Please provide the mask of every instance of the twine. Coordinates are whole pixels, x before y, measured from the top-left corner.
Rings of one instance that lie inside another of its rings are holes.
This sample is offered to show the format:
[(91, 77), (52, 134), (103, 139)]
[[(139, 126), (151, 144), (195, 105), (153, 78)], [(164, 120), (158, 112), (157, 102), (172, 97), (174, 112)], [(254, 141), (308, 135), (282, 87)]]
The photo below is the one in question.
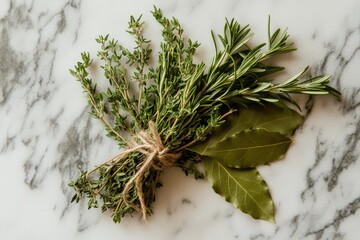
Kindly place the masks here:
[[(176, 160), (180, 157), (181, 153), (170, 153), (168, 148), (164, 146), (158, 133), (153, 122), (151, 120), (148, 125), (150, 130), (149, 133), (143, 130), (136, 134), (133, 138), (128, 144), (129, 148), (121, 153), (118, 157), (122, 159), (131, 153), (135, 152), (139, 152), (143, 154), (143, 159), (138, 166), (140, 166), (140, 168), (130, 180), (126, 184), (124, 188), (122, 193), (123, 199), (126, 205), (141, 213), (145, 221), (147, 217), (147, 211), (142, 184), (142, 180), (146, 172), (152, 167), (160, 171), (166, 168), (174, 166)], [(128, 193), (133, 184), (135, 185), (140, 203), (141, 209), (130, 201), (127, 196)]]

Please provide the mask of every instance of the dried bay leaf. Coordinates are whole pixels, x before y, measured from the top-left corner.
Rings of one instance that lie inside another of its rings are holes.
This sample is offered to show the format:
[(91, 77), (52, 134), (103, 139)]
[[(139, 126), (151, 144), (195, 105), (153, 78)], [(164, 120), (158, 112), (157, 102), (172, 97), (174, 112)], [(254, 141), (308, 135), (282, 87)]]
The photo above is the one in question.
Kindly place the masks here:
[(270, 103), (266, 103), (262, 105), (258, 104), (253, 104), (246, 108), (242, 108), (236, 113), (229, 118), (228, 123), (229, 125), (233, 125), (233, 132), (238, 132), (242, 130), (258, 128), (265, 129), (271, 132), (278, 132), (283, 134), (287, 134), (291, 132), (299, 126), (302, 121), (303, 117), (297, 112), (287, 107), (281, 107), (275, 104)]
[(268, 163), (275, 160), (282, 158), (288, 149), (292, 140), (285, 136), (299, 126), (303, 117), (294, 110), (269, 103), (263, 105), (251, 105), (246, 108), (240, 108), (238, 112), (232, 114), (222, 126), (214, 129), (213, 133), (204, 142), (190, 148), (190, 150), (199, 153), (202, 157), (206, 175), (213, 187), (214, 191), (221, 195), (229, 202), (242, 211), (257, 219), (263, 219), (269, 221), (274, 222), (274, 205), (268, 187), (254, 166)]
[(243, 131), (230, 137), (225, 140), (218, 143), (207, 149), (204, 155), (213, 157), (222, 161), (223, 164), (229, 167), (242, 168), (247, 168), (269, 163), (269, 162), (277, 160), (283, 157), (287, 151), (291, 143), (291, 139), (282, 134), (276, 132), (272, 132), (262, 129), (252, 129), (254, 130)]
[(245, 169), (236, 169), (228, 167), (221, 161), (215, 158), (203, 157), (203, 161), (206, 177), (212, 185), (214, 191), (225, 198), (225, 200), (233, 204), (237, 208), (256, 219), (261, 219), (274, 222), (274, 205), (267, 185), (255, 168)]
[(295, 111), (289, 108), (281, 107), (277, 105), (269, 103), (264, 103), (263, 105), (257, 104), (252, 104), (247, 107), (239, 108), (238, 111), (229, 116), (224, 124), (214, 129), (211, 135), (204, 141), (189, 148), (189, 150), (199, 153), (201, 155), (206, 155), (206, 151), (213, 146), (229, 137), (242, 131), (254, 129), (264, 129), (270, 132), (278, 132), (282, 134), (288, 134), (298, 127), (303, 119), (301, 115)]

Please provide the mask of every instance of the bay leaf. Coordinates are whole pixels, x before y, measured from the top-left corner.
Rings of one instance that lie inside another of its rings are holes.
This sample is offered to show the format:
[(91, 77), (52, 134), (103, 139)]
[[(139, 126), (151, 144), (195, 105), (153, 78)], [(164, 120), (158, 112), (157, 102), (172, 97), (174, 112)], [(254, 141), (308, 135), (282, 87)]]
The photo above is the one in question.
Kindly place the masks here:
[(257, 104), (253, 104), (246, 108), (241, 108), (233, 115), (229, 117), (228, 123), (229, 127), (231, 124), (233, 131), (232, 129), (233, 134), (242, 130), (258, 128), (265, 129), (271, 132), (278, 132), (283, 134), (287, 134), (293, 131), (299, 126), (302, 121), (303, 117), (296, 111), (287, 107), (281, 107), (278, 105), (271, 103), (264, 103), (263, 105)]
[(283, 157), (287, 151), (291, 143), (291, 139), (280, 133), (272, 132), (262, 129), (252, 129), (254, 130), (243, 131), (237, 134), (231, 136), (207, 149), (204, 155), (214, 157), (222, 161), (223, 164), (230, 167), (241, 168), (247, 168), (269, 163), (269, 162), (277, 160)]
[(233, 135), (245, 130), (258, 129), (265, 129), (271, 132), (278, 132), (282, 134), (287, 134), (291, 132), (299, 126), (302, 120), (302, 116), (297, 112), (287, 107), (283, 107), (270, 103), (264, 103), (263, 105), (257, 104), (253, 104), (246, 107), (239, 108), (238, 111), (232, 114), (227, 118), (225, 123), (214, 129), (210, 136), (206, 140), (195, 145), (189, 148), (189, 150), (199, 153), (200, 155), (204, 155), (207, 149)]
[(225, 166), (222, 161), (215, 158), (203, 157), (203, 161), (206, 177), (212, 185), (214, 191), (225, 198), (225, 200), (231, 203), (243, 212), (252, 216), (253, 218), (266, 220), (274, 223), (274, 205), (267, 185), (255, 168), (247, 169), (236, 169)]

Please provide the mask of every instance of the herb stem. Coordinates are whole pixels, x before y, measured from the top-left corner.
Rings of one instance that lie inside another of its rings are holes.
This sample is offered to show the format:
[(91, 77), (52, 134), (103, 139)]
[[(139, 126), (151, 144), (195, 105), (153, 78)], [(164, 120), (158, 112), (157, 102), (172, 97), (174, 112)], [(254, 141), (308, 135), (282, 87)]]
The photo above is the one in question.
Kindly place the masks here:
[(116, 131), (114, 129), (110, 124), (106, 117), (104, 116), (103, 112), (99, 110), (96, 104), (94, 97), (89, 90), (90, 89), (86, 89), (86, 90), (91, 101), (91, 104), (92, 106), (96, 111), (98, 115), (98, 117), (109, 130), (119, 139), (123, 142), (126, 142), (124, 138)]

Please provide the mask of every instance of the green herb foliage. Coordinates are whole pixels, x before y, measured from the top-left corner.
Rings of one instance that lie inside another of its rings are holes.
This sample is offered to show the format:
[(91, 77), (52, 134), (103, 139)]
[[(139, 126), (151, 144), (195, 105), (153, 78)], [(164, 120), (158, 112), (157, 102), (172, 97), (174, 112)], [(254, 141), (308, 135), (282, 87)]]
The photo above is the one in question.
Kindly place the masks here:
[[(223, 34), (217, 36), (221, 46), (217, 46), (216, 35), (212, 33), (215, 46), (215, 55), (209, 67), (202, 63), (195, 63), (193, 58), (200, 43), (183, 37), (183, 30), (177, 19), (164, 17), (159, 9), (154, 8), (153, 15), (157, 22), (162, 25), (162, 40), (156, 66), (149, 66), (149, 61), (152, 56), (150, 42), (143, 34), (143, 24), (140, 18), (130, 17), (128, 32), (134, 37), (135, 45), (133, 49), (127, 49), (117, 41), (106, 36), (99, 36), (96, 40), (100, 45), (100, 50), (97, 55), (102, 61), (102, 67), (109, 86), (105, 91), (98, 91), (97, 86), (90, 77), (88, 70), (92, 63), (89, 53), (81, 53), (82, 61), (78, 62), (70, 72), (81, 84), (87, 97), (93, 116), (102, 121), (109, 136), (113, 138), (121, 148), (128, 148), (128, 142), (139, 132), (148, 129), (148, 123), (153, 121), (163, 143), (170, 151), (181, 155), (174, 165), (180, 168), (187, 174), (194, 174), (195, 178), (203, 178), (196, 165), (203, 159), (206, 175), (216, 191), (240, 209), (256, 218), (273, 220), (273, 204), (266, 185), (254, 167), (277, 159), (284, 155), (291, 141), (284, 135), (298, 126), (302, 117), (282, 103), (297, 104), (289, 94), (295, 93), (308, 94), (331, 94), (340, 99), (340, 93), (327, 85), (331, 76), (319, 76), (302, 81), (301, 79), (306, 69), (284, 82), (277, 84), (269, 80), (268, 76), (273, 73), (283, 71), (283, 67), (267, 65), (266, 61), (276, 55), (288, 53), (295, 50), (286, 31), (277, 30), (273, 33), (269, 30), (269, 43), (251, 47), (249, 43), (253, 35), (249, 26), (242, 26), (235, 20), (226, 21)], [(132, 205), (126, 204), (122, 195), (125, 185), (138, 171), (145, 156), (140, 152), (133, 152), (124, 158), (116, 156), (91, 170), (83, 170), (78, 178), (69, 184), (77, 191), (72, 200), (77, 202), (84, 197), (88, 198), (88, 207), (101, 207), (102, 211), (112, 209), (114, 222), (119, 222), (123, 216), (137, 210), (133, 206), (141, 206), (137, 188), (132, 186), (126, 196)], [(144, 194), (147, 215), (151, 215), (156, 188), (160, 186), (159, 178), (163, 170), (152, 166), (143, 177), (141, 183)], [(237, 149), (225, 159), (221, 158), (222, 154), (216, 154), (218, 148), (230, 151)], [(256, 159), (259, 148), (264, 159)], [(252, 167), (246, 170), (239, 170), (240, 167)], [(274, 142), (278, 143), (278, 147), (273, 149)], [(201, 152), (196, 150), (202, 148)]]
[(232, 203), (235, 207), (257, 219), (264, 219), (274, 223), (274, 207), (268, 187), (258, 172), (255, 168), (243, 169), (237, 169), (226, 166), (221, 160), (214, 158), (208, 158), (204, 157), (203, 161), (206, 172), (207, 178), (213, 186), (214, 191), (224, 197), (226, 201)]
[(225, 197), (225, 199), (244, 212), (249, 214), (255, 218), (258, 218), (274, 222), (274, 206), (267, 186), (255, 167), (262, 164), (267, 164), (283, 157), (290, 146), (291, 141), (286, 135), (298, 127), (301, 122), (302, 118), (296, 111), (282, 106), (281, 107), (270, 103), (265, 103), (262, 105), (256, 105), (252, 104), (245, 108), (239, 108), (237, 112), (228, 117), (226, 124), (214, 129), (210, 137), (188, 149), (202, 155), (206, 176), (216, 192)]

